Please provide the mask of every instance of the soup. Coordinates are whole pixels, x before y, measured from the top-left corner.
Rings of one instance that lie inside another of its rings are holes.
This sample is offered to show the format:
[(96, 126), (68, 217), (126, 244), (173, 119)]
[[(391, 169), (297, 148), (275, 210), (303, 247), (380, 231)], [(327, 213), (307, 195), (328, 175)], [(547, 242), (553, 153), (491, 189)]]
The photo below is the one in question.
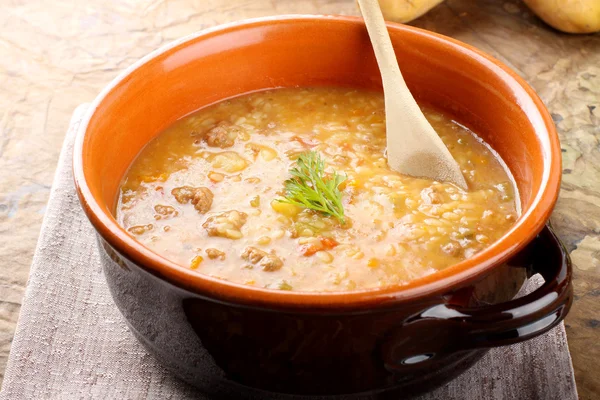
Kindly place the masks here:
[(386, 141), (383, 97), (381, 93), (339, 88), (289, 88), (252, 93), (212, 105), (180, 120), (160, 134), (143, 149), (123, 179), (116, 213), (119, 223), (140, 242), (165, 258), (203, 274), (243, 284), (272, 289), (307, 291), (350, 291), (399, 284), (430, 274), (463, 260), (488, 247), (509, 229), (518, 216), (518, 205), (512, 180), (499, 157), (472, 132), (443, 114), (426, 107), (422, 110), (460, 165), (469, 187), (467, 192), (452, 184), (401, 175), (388, 167), (385, 155)]

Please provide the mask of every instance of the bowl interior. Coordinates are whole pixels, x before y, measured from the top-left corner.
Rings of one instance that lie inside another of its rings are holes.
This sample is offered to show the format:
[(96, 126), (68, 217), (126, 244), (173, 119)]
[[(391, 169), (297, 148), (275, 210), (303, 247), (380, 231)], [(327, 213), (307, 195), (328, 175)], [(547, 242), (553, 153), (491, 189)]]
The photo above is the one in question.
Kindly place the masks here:
[[(75, 170), (81, 197), (97, 228), (116, 241), (116, 247), (130, 246), (131, 242), (111, 217), (121, 180), (130, 164), (147, 142), (176, 120), (204, 106), (232, 96), (267, 88), (305, 86), (349, 86), (376, 89), (382, 86), (366, 29), (359, 19), (338, 17), (294, 17), (248, 22), (206, 32), (179, 42), (144, 59), (111, 84), (98, 99), (80, 136), (80, 148), (76, 149)], [(555, 201), (560, 169), (560, 152), (552, 123), (541, 102), (529, 87), (515, 75), (488, 57), (455, 41), (418, 29), (391, 24), (390, 33), (405, 80), (416, 97), (453, 116), (461, 123), (470, 127), (498, 152), (511, 170), (518, 186), (523, 216), (501, 242), (461, 264), (467, 268), (488, 259), (496, 262), (509, 255), (540, 230)]]

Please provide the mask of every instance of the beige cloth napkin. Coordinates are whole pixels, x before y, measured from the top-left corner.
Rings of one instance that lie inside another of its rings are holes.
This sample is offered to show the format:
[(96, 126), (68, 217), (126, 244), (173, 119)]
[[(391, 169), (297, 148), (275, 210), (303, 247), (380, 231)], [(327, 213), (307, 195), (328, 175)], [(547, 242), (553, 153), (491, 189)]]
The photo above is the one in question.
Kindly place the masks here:
[[(209, 399), (165, 370), (146, 352), (129, 331), (111, 298), (99, 262), (94, 231), (80, 208), (73, 185), (71, 162), (74, 138), (85, 106), (80, 106), (74, 114), (61, 155), (34, 259), (8, 364), (0, 400), (47, 399)], [(564, 329), (562, 324), (546, 334), (524, 343), (492, 350), (471, 369), (453, 381), (429, 394), (421, 396), (418, 400), (473, 400), (486, 399), (509, 400), (572, 400), (577, 398), (573, 372)]]

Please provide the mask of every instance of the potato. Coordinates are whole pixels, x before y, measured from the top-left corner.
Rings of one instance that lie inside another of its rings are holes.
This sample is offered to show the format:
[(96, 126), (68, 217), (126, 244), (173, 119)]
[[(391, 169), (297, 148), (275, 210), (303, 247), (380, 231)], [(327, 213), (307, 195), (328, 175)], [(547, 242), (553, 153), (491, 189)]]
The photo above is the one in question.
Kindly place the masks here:
[[(600, 0), (523, 0), (538, 17), (554, 28), (567, 33), (591, 33), (600, 31)], [(442, 2), (444, 0), (379, 0), (380, 7), (386, 20), (404, 23), (409, 22), (421, 16)]]
[(274, 211), (291, 218), (297, 215), (302, 209), (295, 205), (278, 201), (277, 199), (273, 199), (270, 204)]
[(523, 0), (544, 22), (561, 31), (569, 33), (591, 33), (600, 31), (600, 0)]
[(220, 169), (224, 171), (229, 173), (238, 172), (244, 169), (248, 166), (248, 162), (242, 157), (238, 153), (230, 151), (220, 152), (222, 153), (211, 154), (208, 158), (208, 160), (212, 165), (215, 169)]
[(258, 157), (265, 161), (271, 161), (277, 157), (277, 151), (270, 147), (253, 143), (248, 143), (245, 147), (248, 152), (256, 159)]
[(421, 16), (445, 0), (379, 0), (380, 7), (383, 13), (384, 19), (404, 23), (409, 22)]

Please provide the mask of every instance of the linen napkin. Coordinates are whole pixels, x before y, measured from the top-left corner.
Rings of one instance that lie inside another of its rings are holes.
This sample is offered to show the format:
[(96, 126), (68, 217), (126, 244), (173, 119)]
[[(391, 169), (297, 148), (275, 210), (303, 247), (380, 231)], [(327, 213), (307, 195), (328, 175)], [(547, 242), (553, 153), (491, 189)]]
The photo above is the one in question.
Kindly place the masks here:
[[(82, 105), (75, 112), (62, 150), (37, 248), (35, 254), (15, 336), (13, 341), (0, 400), (45, 399), (211, 399), (169, 373), (148, 354), (129, 331), (124, 320), (113, 303), (100, 266), (94, 231), (83, 213), (74, 190), (71, 161), (75, 134), (86, 106)], [(575, 382), (563, 324), (528, 342), (491, 350), (473, 368), (449, 383), (428, 394), (420, 396), (418, 400), (469, 400), (473, 399), (518, 400), (577, 400)], [(541, 281), (529, 280), (530, 290)]]

